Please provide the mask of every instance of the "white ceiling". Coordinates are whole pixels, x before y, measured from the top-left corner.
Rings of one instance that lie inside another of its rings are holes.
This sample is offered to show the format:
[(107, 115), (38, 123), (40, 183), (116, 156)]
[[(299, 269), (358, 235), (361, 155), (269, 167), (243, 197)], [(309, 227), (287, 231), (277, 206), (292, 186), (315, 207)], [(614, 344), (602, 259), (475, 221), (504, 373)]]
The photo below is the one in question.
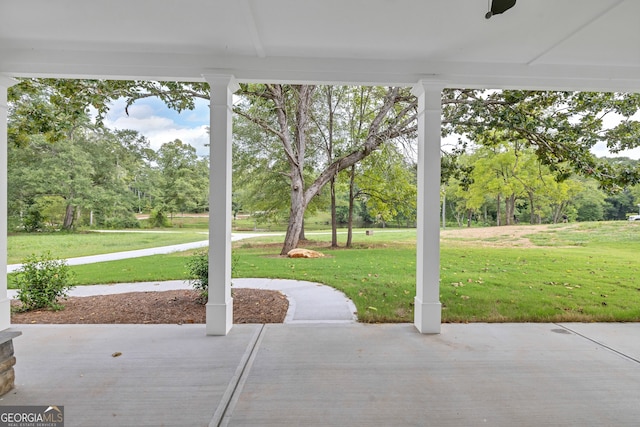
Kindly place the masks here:
[(11, 76), (89, 77), (185, 80), (201, 81), (204, 73), (233, 73), (241, 81), (301, 81), (367, 84), (412, 84), (421, 79), (435, 79), (455, 87), (514, 87), (540, 89), (640, 91), (640, 0), (519, 0), (513, 9), (487, 20), (488, 0), (68, 0), (0, 0), (0, 73)]

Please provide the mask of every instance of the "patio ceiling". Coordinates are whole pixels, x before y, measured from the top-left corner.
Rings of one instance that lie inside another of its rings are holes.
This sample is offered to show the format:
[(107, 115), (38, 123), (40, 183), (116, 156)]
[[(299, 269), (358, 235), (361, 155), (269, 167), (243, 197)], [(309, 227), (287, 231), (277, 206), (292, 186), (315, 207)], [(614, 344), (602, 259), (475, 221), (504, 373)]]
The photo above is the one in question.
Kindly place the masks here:
[(640, 0), (519, 0), (513, 9), (487, 20), (484, 16), (488, 8), (487, 0), (137, 0), (21, 0), (0, 2), (0, 73), (11, 76), (130, 78), (202, 81), (202, 74), (230, 73), (242, 81), (274, 81), (412, 85), (422, 78), (443, 81), (448, 86), (546, 89), (640, 91)]

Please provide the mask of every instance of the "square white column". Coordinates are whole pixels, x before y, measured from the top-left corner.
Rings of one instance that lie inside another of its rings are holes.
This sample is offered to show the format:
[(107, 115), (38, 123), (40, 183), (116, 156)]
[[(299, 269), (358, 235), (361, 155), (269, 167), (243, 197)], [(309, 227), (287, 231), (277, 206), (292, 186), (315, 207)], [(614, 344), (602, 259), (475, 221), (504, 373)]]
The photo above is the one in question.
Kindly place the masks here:
[(232, 182), (232, 95), (239, 88), (232, 75), (209, 74), (204, 76), (210, 87), (210, 148), (209, 225), (209, 278), (208, 301), (206, 307), (206, 335), (227, 335), (233, 324), (233, 300), (231, 296), (231, 266)]
[(7, 122), (8, 116), (7, 93), (8, 88), (16, 83), (14, 80), (0, 75), (0, 273), (0, 330), (4, 330), (10, 327), (10, 301), (7, 297), (7, 221), (8, 193), (7, 189), (8, 181), (8, 165), (7, 161), (8, 151), (8, 143)]
[(414, 323), (419, 332), (426, 334), (436, 334), (441, 332), (441, 304), (439, 300), (440, 276), (440, 248), (439, 244), (440, 232), (439, 226), (440, 203), (440, 189), (441, 123), (441, 95), (444, 83), (420, 80), (412, 91), (418, 98), (418, 147), (417, 256), (416, 296), (414, 303)]

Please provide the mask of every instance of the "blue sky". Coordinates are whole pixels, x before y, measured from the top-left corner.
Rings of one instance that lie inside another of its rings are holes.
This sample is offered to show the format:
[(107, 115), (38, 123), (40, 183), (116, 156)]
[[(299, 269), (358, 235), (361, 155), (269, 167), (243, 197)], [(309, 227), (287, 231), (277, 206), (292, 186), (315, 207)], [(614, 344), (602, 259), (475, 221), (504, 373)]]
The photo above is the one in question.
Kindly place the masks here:
[[(208, 155), (208, 147), (204, 146), (209, 143), (209, 135), (207, 129), (209, 125), (209, 109), (207, 100), (197, 99), (195, 109), (179, 113), (166, 107), (163, 102), (156, 98), (147, 98), (138, 101), (129, 108), (129, 116), (125, 112), (125, 102), (120, 100), (113, 103), (105, 121), (108, 127), (114, 129), (132, 129), (137, 131), (149, 140), (152, 148), (156, 150), (163, 144), (178, 139), (195, 147), (199, 156)], [(599, 157), (606, 156), (625, 156), (635, 159), (640, 159), (640, 148), (629, 150), (613, 155), (609, 154), (604, 143), (599, 143), (591, 151)]]
[(208, 155), (208, 147), (204, 147), (209, 141), (209, 135), (207, 129), (209, 125), (209, 113), (208, 100), (196, 99), (196, 108), (179, 113), (166, 107), (162, 101), (156, 98), (148, 98), (139, 100), (128, 108), (129, 115), (125, 113), (125, 100), (118, 100), (112, 104), (105, 120), (105, 125), (112, 129), (131, 129), (137, 131), (149, 140), (152, 148), (156, 150), (163, 144), (178, 139), (195, 147), (198, 155)]

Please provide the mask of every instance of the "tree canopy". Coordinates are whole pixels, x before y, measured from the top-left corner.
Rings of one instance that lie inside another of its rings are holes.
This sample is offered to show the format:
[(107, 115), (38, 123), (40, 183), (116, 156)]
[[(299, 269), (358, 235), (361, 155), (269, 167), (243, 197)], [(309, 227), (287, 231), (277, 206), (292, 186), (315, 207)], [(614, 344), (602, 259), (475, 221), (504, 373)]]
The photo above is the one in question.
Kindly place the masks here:
[[(379, 216), (410, 219), (415, 212), (415, 153), (417, 101), (407, 88), (258, 84), (242, 84), (234, 100), (234, 183), (242, 183), (233, 189), (253, 212), (287, 216), (289, 224), (282, 253), (296, 246), (303, 230), (305, 210), (331, 203), (335, 228), (337, 189), (348, 192), (349, 213), (358, 197), (368, 204), (368, 211)], [(635, 119), (640, 106), (640, 94), (509, 90), (445, 89), (442, 94), (442, 135), (459, 135), (459, 145), (442, 153), (442, 184), (463, 189), (456, 195), (444, 188), (450, 201), (459, 200), (465, 215), (486, 208), (487, 198), (492, 198), (498, 211), (503, 204), (507, 224), (517, 212), (526, 212), (532, 222), (543, 217), (558, 219), (573, 199), (588, 200), (575, 189), (582, 182), (596, 182), (603, 196), (589, 198), (596, 205), (609, 204), (600, 216), (621, 218), (633, 203), (638, 203), (639, 162), (596, 158), (590, 150), (598, 143), (606, 144), (611, 153), (640, 146), (640, 123)], [(196, 98), (209, 99), (209, 86), (205, 83), (130, 81), (23, 79), (9, 90), (9, 137), (11, 165), (18, 166), (10, 172), (11, 189), (10, 209), (22, 216), (35, 210), (41, 215), (55, 211), (51, 206), (65, 205), (64, 224), (68, 228), (84, 212), (90, 211), (97, 219), (122, 216), (152, 207), (174, 212), (206, 209), (208, 162), (198, 158), (193, 150), (180, 141), (169, 141), (156, 153), (149, 149), (148, 142), (135, 132), (104, 129), (103, 120), (113, 100), (125, 98), (127, 108), (142, 98), (157, 97), (177, 111), (194, 108)], [(26, 168), (39, 155), (38, 166), (46, 165), (47, 173)], [(598, 217), (600, 211), (591, 209), (589, 217)]]

